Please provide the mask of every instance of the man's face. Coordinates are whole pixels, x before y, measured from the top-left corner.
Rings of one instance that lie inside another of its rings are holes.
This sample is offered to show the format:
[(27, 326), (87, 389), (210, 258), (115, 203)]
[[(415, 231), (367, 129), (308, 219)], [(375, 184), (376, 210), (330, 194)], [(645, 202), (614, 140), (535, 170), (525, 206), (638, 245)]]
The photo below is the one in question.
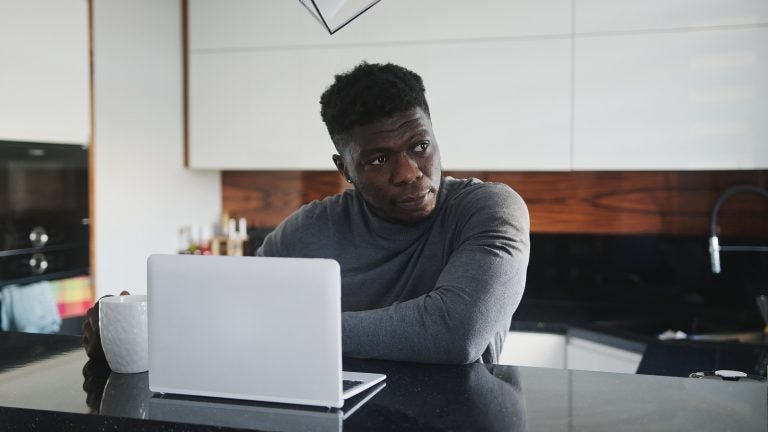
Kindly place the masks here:
[(421, 108), (415, 108), (352, 130), (345, 135), (340, 156), (334, 155), (334, 162), (341, 173), (349, 178), (376, 215), (390, 221), (404, 223), (415, 223), (428, 217), (435, 208), (440, 184), (441, 170), (439, 149), (432, 130), (431, 121)]

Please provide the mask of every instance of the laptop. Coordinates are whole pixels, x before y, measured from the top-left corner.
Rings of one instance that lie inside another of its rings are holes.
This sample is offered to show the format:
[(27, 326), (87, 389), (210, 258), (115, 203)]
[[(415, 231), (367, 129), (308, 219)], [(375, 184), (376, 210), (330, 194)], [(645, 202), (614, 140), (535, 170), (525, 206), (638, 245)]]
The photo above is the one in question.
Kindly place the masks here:
[(384, 380), (386, 375), (364, 373), (342, 372), (341, 327), (341, 286), (340, 267), (336, 261), (327, 259), (169, 255), (151, 255), (148, 260), (149, 389), (154, 392), (342, 408), (345, 398), (351, 397)]

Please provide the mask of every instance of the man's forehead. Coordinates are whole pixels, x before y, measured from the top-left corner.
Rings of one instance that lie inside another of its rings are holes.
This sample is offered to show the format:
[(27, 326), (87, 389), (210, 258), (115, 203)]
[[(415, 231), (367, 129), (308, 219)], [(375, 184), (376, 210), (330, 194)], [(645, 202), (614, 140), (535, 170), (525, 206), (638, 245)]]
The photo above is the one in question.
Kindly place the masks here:
[(402, 133), (415, 127), (419, 127), (421, 124), (422, 117), (420, 112), (411, 110), (404, 113), (400, 113), (388, 118), (383, 119), (373, 123), (368, 128), (371, 135), (394, 135)]
[(391, 117), (376, 121), (368, 125), (362, 126), (354, 129), (350, 135), (351, 141), (359, 147), (364, 148), (390, 140), (404, 137), (416, 133), (429, 133), (429, 119), (419, 108), (396, 114)]

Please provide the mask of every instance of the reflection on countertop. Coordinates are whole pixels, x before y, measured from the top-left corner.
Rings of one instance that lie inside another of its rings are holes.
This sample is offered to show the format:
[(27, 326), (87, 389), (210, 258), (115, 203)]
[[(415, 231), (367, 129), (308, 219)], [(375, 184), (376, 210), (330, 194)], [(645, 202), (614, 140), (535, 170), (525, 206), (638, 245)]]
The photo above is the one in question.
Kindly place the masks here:
[[(48, 429), (109, 430), (233, 430), (256, 429), (285, 430), (502, 430), (506, 431), (547, 430), (641, 430), (712, 431), (719, 430), (764, 431), (768, 421), (765, 384), (754, 382), (726, 382), (697, 379), (631, 375), (478, 364), (448, 366), (351, 359), (345, 359), (345, 370), (387, 373), (386, 385), (351, 413), (298, 406), (153, 394), (147, 388), (147, 374), (123, 375), (111, 373), (104, 365), (87, 361), (77, 337), (0, 333), (0, 417), (7, 430)], [(350, 400), (344, 407), (348, 411), (357, 404)]]

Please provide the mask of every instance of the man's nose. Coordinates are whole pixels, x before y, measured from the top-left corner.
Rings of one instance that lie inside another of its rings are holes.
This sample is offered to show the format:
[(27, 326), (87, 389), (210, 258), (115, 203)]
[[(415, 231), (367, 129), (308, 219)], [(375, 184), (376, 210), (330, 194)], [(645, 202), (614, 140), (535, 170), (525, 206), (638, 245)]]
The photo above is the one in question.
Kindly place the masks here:
[(395, 159), (392, 175), (392, 183), (396, 185), (403, 184), (408, 184), (422, 177), (422, 173), (416, 161), (406, 154), (400, 154)]

